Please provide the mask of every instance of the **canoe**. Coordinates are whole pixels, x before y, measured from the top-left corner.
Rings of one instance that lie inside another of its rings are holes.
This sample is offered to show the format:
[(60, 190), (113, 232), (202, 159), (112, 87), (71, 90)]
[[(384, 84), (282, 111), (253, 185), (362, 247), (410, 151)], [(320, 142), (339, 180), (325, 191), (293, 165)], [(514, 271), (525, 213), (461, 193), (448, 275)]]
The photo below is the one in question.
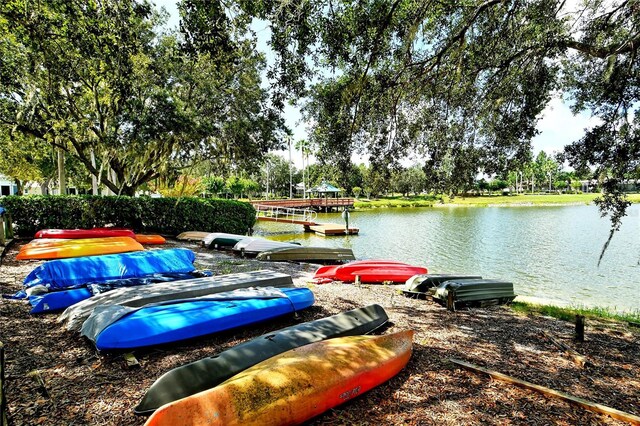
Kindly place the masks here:
[(255, 256), (261, 252), (277, 248), (294, 247), (300, 247), (299, 244), (295, 244), (276, 241), (259, 238), (248, 237), (240, 241), (233, 246), (233, 251), (245, 256)]
[(81, 287), (87, 283), (98, 283), (118, 279), (140, 277), (156, 273), (164, 273), (168, 272), (183, 273), (195, 271), (193, 264), (196, 255), (190, 250), (182, 248), (175, 249), (140, 251), (136, 252), (95, 256), (53, 260), (44, 263), (33, 269), (27, 276), (23, 282), (25, 288), (41, 285), (47, 287), (50, 291)]
[(361, 283), (381, 283), (385, 282), (402, 283), (414, 275), (419, 274), (424, 274), (428, 272), (427, 268), (409, 265), (391, 264), (380, 265), (364, 266), (355, 270), (349, 271), (342, 271), (339, 267), (336, 272), (336, 278), (341, 281), (346, 282), (352, 282), (356, 281), (356, 277), (359, 277)]
[(453, 274), (418, 274), (420, 275), (415, 275), (407, 280), (403, 289), (404, 293), (409, 296), (412, 295), (423, 294), (434, 289), (444, 282), (449, 280), (468, 279), (482, 279), (482, 276)]
[(391, 260), (361, 260), (359, 261), (355, 261), (342, 265), (329, 265), (321, 267), (314, 273), (314, 278), (325, 278), (336, 279), (337, 270), (339, 269), (345, 273), (362, 268), (363, 266), (378, 265), (388, 264), (392, 264), (409, 265), (402, 262)]
[(177, 283), (160, 283), (149, 286), (123, 288), (98, 295), (69, 307), (59, 318), (59, 322), (66, 322), (67, 329), (80, 331), (82, 324), (91, 314), (94, 308), (98, 306), (117, 305), (131, 307), (139, 307), (159, 302), (205, 296), (230, 291), (241, 288), (254, 287), (293, 287), (292, 277), (287, 274), (266, 270), (206, 277), (181, 281)]
[(244, 235), (225, 233), (221, 233), (217, 232), (208, 234), (203, 240), (203, 245), (208, 248), (221, 249), (230, 249), (234, 247), (237, 243), (243, 240), (251, 237)]
[(454, 305), (479, 306), (485, 306), (499, 304), (510, 303), (516, 296), (514, 292), (513, 283), (509, 282), (490, 279), (458, 279), (443, 282), (436, 290), (433, 298), (441, 304), (446, 305), (449, 292), (453, 292)]
[(117, 228), (94, 228), (90, 229), (46, 229), (38, 231), (35, 235), (35, 238), (54, 238), (77, 239), (92, 238), (115, 237), (125, 237), (136, 238), (134, 233), (131, 229)]
[(297, 246), (295, 247), (283, 247), (260, 252), (257, 256), (257, 260), (270, 261), (292, 261), (315, 262), (319, 263), (328, 262), (335, 262), (355, 260), (355, 257), (351, 249), (341, 248), (319, 247), (307, 247)]
[(64, 239), (56, 239), (52, 242), (36, 240), (23, 246), (16, 257), (19, 260), (31, 260), (38, 259), (42, 260), (71, 258), (87, 256), (105, 255), (110, 254), (131, 252), (144, 250), (143, 246), (131, 237), (104, 237), (102, 238)]
[(162, 406), (146, 421), (145, 426), (182, 425), (245, 425), (288, 425), (299, 424), (362, 394), (392, 378), (403, 369), (411, 357), (413, 331), (402, 331), (394, 334), (378, 336), (349, 336), (314, 343), (294, 349), (266, 360), (240, 373), (214, 388)]
[(189, 231), (181, 233), (175, 238), (179, 240), (190, 241), (202, 242), (205, 237), (210, 234), (209, 232), (197, 231)]
[(46, 293), (33, 296), (29, 296), (29, 302), (32, 306), (31, 314), (49, 313), (65, 309), (97, 295), (103, 294), (118, 288), (140, 286), (156, 283), (181, 281), (203, 276), (201, 272), (195, 271), (192, 273), (156, 273), (148, 276), (115, 280), (112, 280), (97, 284), (90, 283), (85, 287)]
[(151, 245), (160, 244), (164, 244), (166, 243), (166, 239), (160, 235), (156, 235), (136, 234), (135, 237), (136, 241), (142, 244), (147, 244)]
[(388, 321), (387, 314), (381, 306), (374, 304), (328, 317), (296, 325), (266, 334), (235, 346), (212, 357), (208, 357), (176, 368), (166, 373), (156, 380), (146, 393), (140, 403), (134, 410), (138, 414), (149, 414), (163, 405), (214, 387), (235, 375), (260, 362), (294, 348), (327, 339), (354, 335), (367, 334), (375, 330)]
[(225, 293), (201, 298), (173, 301), (137, 308), (128, 308), (115, 305), (95, 308), (92, 315), (83, 323), (82, 334), (94, 342), (98, 350), (115, 350), (145, 347), (175, 342), (211, 334), (253, 324), (295, 312), (310, 307), (314, 301), (313, 293), (307, 288), (266, 288), (262, 289), (240, 289)]

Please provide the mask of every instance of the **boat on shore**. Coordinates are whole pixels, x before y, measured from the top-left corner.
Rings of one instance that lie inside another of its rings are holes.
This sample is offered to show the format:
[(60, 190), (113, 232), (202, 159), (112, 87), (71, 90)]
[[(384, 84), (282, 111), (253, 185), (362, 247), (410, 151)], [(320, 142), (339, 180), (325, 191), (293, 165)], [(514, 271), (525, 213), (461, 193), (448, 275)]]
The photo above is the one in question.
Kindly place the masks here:
[(162, 406), (146, 421), (145, 426), (155, 426), (183, 424), (198, 425), (289, 425), (300, 424), (330, 409), (357, 397), (392, 378), (404, 368), (411, 357), (413, 332), (408, 330), (381, 336), (351, 336), (325, 340), (293, 349), (264, 361), (234, 376), (220, 385), (213, 388)]
[(321, 280), (328, 279), (350, 283), (358, 280), (363, 283), (381, 283), (385, 282), (402, 283), (406, 282), (406, 280), (415, 275), (429, 273), (426, 267), (415, 266), (400, 262), (385, 260), (370, 260), (366, 261), (359, 261), (348, 263), (344, 265), (334, 265), (318, 269), (314, 275), (314, 279)]
[(217, 233), (209, 233), (203, 240), (203, 245), (208, 248), (217, 249), (231, 249), (239, 242), (245, 239), (252, 238), (251, 236), (244, 235), (225, 233), (215, 232)]
[(122, 237), (81, 238), (77, 239), (46, 239), (48, 238), (37, 239), (21, 247), (15, 259), (22, 260), (44, 260), (74, 258), (88, 256), (104, 255), (139, 251), (143, 251), (144, 247), (136, 240), (127, 236)]
[(83, 324), (81, 333), (95, 343), (97, 350), (115, 350), (139, 348), (175, 342), (220, 332), (265, 321), (310, 307), (314, 301), (313, 293), (307, 288), (256, 288), (252, 289), (240, 289), (229, 292), (189, 299), (176, 300), (135, 308), (113, 305), (96, 307), (89, 318)]
[(106, 237), (126, 237), (135, 238), (135, 234), (132, 229), (101, 227), (103, 228), (80, 229), (45, 229), (38, 231), (35, 235), (36, 239), (44, 238), (67, 239), (103, 238)]
[(240, 241), (234, 245), (233, 250), (234, 252), (243, 256), (257, 256), (260, 252), (281, 248), (287, 248), (300, 247), (300, 244), (287, 243), (259, 238), (249, 237)]
[(324, 263), (331, 262), (331, 263), (355, 260), (355, 257), (351, 249), (343, 248), (317, 247), (303, 246), (297, 246), (293, 247), (285, 247), (277, 248), (260, 252), (257, 256), (257, 260), (270, 261), (290, 261), (301, 262)]
[(472, 275), (448, 274), (420, 274), (411, 277), (406, 281), (402, 291), (406, 296), (420, 298), (426, 297), (426, 295), (431, 295), (435, 292), (435, 288), (444, 282), (449, 280), (468, 279), (482, 279), (482, 276)]
[(388, 321), (388, 316), (382, 307), (374, 304), (335, 315), (281, 329), (253, 339), (235, 346), (220, 353), (176, 368), (164, 374), (153, 383), (134, 410), (136, 414), (150, 414), (163, 405), (214, 387), (235, 375), (258, 363), (294, 348), (330, 338), (367, 334), (379, 328)]
[(139, 307), (156, 303), (198, 297), (231, 291), (242, 288), (255, 287), (293, 287), (293, 282), (290, 275), (269, 270), (255, 271), (222, 275), (189, 279), (178, 282), (167, 282), (135, 287), (122, 288), (97, 295), (71, 306), (62, 313), (58, 319), (59, 322), (66, 322), (66, 329), (80, 331), (83, 323), (91, 314), (97, 306), (117, 305), (131, 307)]
[(504, 281), (489, 279), (459, 279), (455, 280), (448, 280), (442, 283), (436, 290), (432, 298), (441, 304), (446, 305), (449, 293), (453, 293), (453, 298), (454, 306), (462, 305), (465, 306), (486, 306), (509, 303), (515, 299), (516, 295), (514, 291), (513, 283)]

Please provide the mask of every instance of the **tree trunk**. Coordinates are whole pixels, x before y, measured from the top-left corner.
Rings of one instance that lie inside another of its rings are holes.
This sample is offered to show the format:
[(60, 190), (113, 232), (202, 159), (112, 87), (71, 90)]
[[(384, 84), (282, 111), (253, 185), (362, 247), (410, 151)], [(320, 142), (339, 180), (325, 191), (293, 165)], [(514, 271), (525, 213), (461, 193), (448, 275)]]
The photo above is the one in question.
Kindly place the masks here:
[(24, 187), (23, 182), (18, 179), (15, 179), (15, 182), (17, 189), (16, 195), (20, 196), (23, 195)]
[(66, 186), (66, 182), (65, 163), (64, 152), (62, 149), (58, 149), (57, 158), (58, 175), (59, 187), (59, 195), (66, 195), (67, 190)]

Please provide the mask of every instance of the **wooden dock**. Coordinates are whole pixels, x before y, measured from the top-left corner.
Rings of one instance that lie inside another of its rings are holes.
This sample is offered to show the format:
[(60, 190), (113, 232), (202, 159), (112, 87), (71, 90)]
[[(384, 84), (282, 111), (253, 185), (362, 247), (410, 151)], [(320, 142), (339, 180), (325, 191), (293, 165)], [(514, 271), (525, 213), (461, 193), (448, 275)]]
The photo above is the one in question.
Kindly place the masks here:
[(309, 226), (305, 226), (305, 232), (314, 232), (319, 235), (326, 236), (353, 235), (357, 235), (359, 232), (359, 228), (349, 227), (348, 233), (345, 226), (331, 223), (326, 223)]
[(313, 209), (317, 211), (322, 211), (341, 210), (346, 207), (349, 208), (353, 208), (355, 200), (352, 198), (319, 198), (297, 199), (264, 200), (250, 202), (255, 206), (259, 205), (263, 207), (267, 206), (284, 208), (307, 209)]

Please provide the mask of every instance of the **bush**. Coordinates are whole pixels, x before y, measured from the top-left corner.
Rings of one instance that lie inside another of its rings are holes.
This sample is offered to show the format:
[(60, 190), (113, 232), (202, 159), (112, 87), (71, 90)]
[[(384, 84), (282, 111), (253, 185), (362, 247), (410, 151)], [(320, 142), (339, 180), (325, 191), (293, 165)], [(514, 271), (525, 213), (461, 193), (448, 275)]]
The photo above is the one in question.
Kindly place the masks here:
[(255, 210), (250, 204), (231, 200), (190, 198), (162, 198), (114, 196), (7, 196), (0, 198), (0, 204), (11, 213), (16, 233), (22, 236), (33, 236), (39, 229), (54, 228), (72, 229), (111, 226), (130, 228), (137, 232), (156, 232), (168, 235), (176, 235), (182, 232), (195, 230), (211, 232), (225, 232), (243, 234), (255, 223)]

